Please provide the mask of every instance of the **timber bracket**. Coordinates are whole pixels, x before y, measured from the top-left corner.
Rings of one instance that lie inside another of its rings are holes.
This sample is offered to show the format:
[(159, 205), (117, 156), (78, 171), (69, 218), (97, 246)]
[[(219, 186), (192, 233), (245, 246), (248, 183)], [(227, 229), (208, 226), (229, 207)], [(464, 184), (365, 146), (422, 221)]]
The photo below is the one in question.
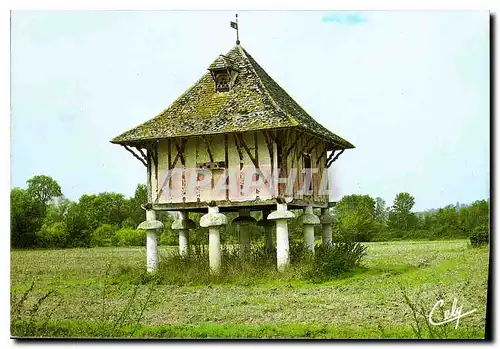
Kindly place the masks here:
[(147, 167), (147, 157), (145, 153), (138, 147), (134, 147), (139, 153), (141, 155), (139, 155), (135, 152), (128, 146), (124, 144), (121, 145), (128, 151), (137, 159), (146, 167)]
[(337, 150), (332, 151), (332, 152), (326, 161), (326, 167), (329, 168), (338, 158), (345, 150), (346, 149), (341, 149), (340, 152), (335, 155), (335, 151)]

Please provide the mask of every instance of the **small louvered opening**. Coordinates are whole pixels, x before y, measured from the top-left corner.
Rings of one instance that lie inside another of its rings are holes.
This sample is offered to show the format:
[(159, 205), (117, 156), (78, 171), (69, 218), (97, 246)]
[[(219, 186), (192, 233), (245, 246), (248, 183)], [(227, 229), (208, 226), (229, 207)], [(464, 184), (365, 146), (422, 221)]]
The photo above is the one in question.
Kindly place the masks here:
[(215, 78), (215, 85), (216, 92), (228, 92), (230, 89), (230, 77), (228, 73), (226, 72), (217, 72)]

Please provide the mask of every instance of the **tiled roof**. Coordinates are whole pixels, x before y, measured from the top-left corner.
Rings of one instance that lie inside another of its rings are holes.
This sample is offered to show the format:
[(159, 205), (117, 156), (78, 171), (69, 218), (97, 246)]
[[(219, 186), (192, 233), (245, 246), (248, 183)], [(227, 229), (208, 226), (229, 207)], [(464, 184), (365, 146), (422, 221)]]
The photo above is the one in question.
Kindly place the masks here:
[(232, 68), (236, 68), (236, 66), (234, 62), (228, 57), (223, 55), (221, 55), (209, 66), (208, 70), (215, 70)]
[(219, 56), (208, 69), (225, 68), (229, 65), (239, 71), (233, 87), (229, 92), (215, 92), (212, 75), (209, 71), (165, 110), (157, 116), (113, 139), (112, 143), (124, 144), (147, 140), (196, 135), (252, 131), (266, 129), (297, 127), (309, 133), (317, 135), (332, 143), (336, 148), (355, 148), (352, 144), (328, 130), (317, 122), (292, 99), (240, 45), (236, 45), (225, 55)]

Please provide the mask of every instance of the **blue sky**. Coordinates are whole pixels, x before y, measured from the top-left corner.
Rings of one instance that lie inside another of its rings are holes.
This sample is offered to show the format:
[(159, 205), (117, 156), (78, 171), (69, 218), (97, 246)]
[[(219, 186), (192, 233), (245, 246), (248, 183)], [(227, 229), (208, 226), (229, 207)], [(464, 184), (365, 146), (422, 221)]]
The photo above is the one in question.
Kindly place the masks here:
[[(383, 197), (390, 205), (397, 192), (407, 191), (416, 197), (416, 209), (434, 208), (457, 202), (465, 203), (489, 197), (489, 20), (487, 12), (392, 12), (240, 11), (239, 16), (241, 43), (275, 80), (320, 123), (355, 144), (357, 149), (347, 151), (334, 163), (332, 171), (338, 196), (357, 193)], [(145, 182), (145, 168), (123, 148), (109, 143), (111, 138), (151, 118), (164, 109), (202, 75), (211, 61), (234, 46), (235, 32), (228, 26), (234, 12), (128, 11), (104, 12), (14, 12), (12, 16), (11, 59), (11, 142), (12, 186), (24, 187), (27, 179), (37, 174), (48, 174), (60, 183), (66, 196), (75, 201), (83, 194), (111, 191), (132, 195), (138, 182)]]

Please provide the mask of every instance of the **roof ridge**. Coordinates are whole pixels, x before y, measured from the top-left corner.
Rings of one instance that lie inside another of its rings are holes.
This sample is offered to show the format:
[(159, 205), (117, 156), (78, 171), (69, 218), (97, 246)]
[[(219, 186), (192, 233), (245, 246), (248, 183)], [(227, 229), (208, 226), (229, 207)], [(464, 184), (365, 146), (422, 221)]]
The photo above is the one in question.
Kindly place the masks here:
[[(242, 48), (245, 56), (252, 66), (252, 70), (256, 73), (258, 81), (264, 86), (264, 89), (271, 99), (273, 104), (279, 105), (272, 96), (275, 91), (271, 94), (268, 88), (262, 79), (265, 79), (270, 85), (271, 91), (274, 87), (280, 91), (276, 91), (282, 93), (292, 102), (293, 106), (299, 114), (295, 115), (280, 107), (280, 108), (293, 125), (305, 130), (314, 132), (314, 128), (324, 129), (325, 131), (330, 133), (335, 136), (335, 141), (330, 140), (330, 142), (337, 143), (341, 145), (345, 145), (347, 144), (354, 147), (352, 144), (341, 137), (334, 134), (314, 119), (301, 105), (296, 102), (292, 96), (276, 82), (258, 62)], [(303, 121), (304, 116), (313, 124), (312, 128), (303, 124), (304, 120)], [(264, 76), (261, 77), (254, 66), (254, 63)]]
[(247, 55), (247, 53), (243, 47), (239, 45), (237, 45), (242, 54), (249, 63), (250, 67), (252, 71), (255, 75), (260, 85), (261, 85), (262, 89), (266, 94), (270, 100), (272, 104), (277, 110), (278, 111), (284, 114), (294, 126), (298, 126), (298, 122), (288, 113), (282, 109), (274, 99), (267, 89), (267, 88), (263, 82), (259, 75), (255, 69), (250, 59)]
[[(220, 54), (219, 57), (224, 57), (224, 58), (229, 60), (232, 64), (235, 64), (234, 60), (228, 57), (228, 54), (233, 51), (235, 47), (233, 47), (224, 55), (225, 54)], [(218, 116), (222, 114), (227, 108), (230, 102), (229, 99), (216, 114)], [(239, 48), (239, 45), (235, 45), (238, 46)], [(236, 70), (240, 71), (238, 69)], [(237, 68), (241, 68), (239, 67), (238, 67)]]
[(329, 143), (328, 147), (334, 146), (341, 149), (355, 147), (339, 136), (328, 130), (308, 114), (262, 67), (243, 47), (237, 44), (224, 54), (219, 54), (217, 60), (219, 66), (232, 66), (240, 72), (236, 77), (234, 88), (227, 92), (218, 93), (214, 88), (213, 73), (210, 68), (187, 89), (182, 92), (172, 103), (153, 118), (121, 134), (113, 139), (112, 143), (124, 144), (147, 140), (205, 134), (212, 134), (241, 132), (288, 127), (297, 127), (325, 139)]

